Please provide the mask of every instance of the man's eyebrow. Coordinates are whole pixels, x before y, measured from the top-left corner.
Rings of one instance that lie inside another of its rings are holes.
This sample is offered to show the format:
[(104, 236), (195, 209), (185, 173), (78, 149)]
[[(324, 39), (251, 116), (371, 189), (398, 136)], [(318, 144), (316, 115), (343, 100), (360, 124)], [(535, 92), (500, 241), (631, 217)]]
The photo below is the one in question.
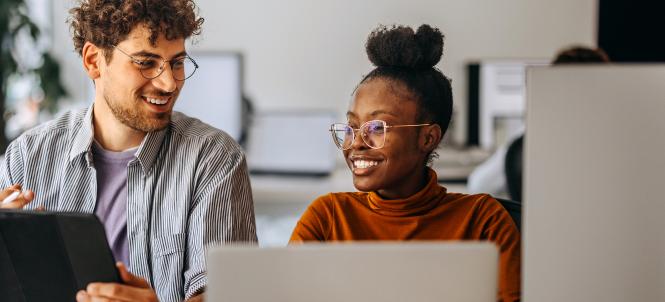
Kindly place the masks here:
[[(140, 51), (130, 54), (133, 56), (139, 56), (149, 58), (153, 58), (162, 59), (162, 57), (160, 55), (143, 50), (144, 51)], [(172, 58), (176, 58), (186, 56), (187, 54), (187, 52), (186, 51), (182, 51), (173, 56)]]
[(161, 56), (157, 55), (157, 54), (146, 51), (139, 51), (131, 54), (133, 56), (138, 56), (150, 58), (161, 58)]
[(181, 57), (186, 56), (188, 55), (186, 51), (181, 51), (183, 52), (180, 52), (173, 56), (172, 58), (177, 58)]
[(346, 118), (351, 117), (356, 117), (358, 116), (354, 113), (350, 111), (347, 111), (346, 116), (348, 117)]

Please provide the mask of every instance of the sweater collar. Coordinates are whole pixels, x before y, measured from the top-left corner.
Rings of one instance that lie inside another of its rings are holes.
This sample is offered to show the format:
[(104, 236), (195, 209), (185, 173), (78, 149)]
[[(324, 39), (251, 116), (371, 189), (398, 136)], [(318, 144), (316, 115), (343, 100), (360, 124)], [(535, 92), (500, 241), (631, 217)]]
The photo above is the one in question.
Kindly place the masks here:
[(376, 191), (368, 193), (368, 199), (370, 208), (379, 214), (387, 216), (404, 217), (421, 215), (429, 211), (437, 206), (439, 202), (446, 193), (446, 189), (438, 184), (438, 179), (435, 171), (428, 168), (428, 181), (425, 187), (416, 193), (404, 199), (383, 199)]

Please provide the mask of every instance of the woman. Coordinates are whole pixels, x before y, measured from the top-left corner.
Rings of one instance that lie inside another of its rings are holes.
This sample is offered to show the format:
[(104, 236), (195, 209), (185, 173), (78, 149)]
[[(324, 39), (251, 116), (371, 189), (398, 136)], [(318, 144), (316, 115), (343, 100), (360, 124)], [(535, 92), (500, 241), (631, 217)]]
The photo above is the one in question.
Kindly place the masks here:
[(415, 33), (410, 27), (379, 28), (371, 33), (366, 44), (367, 55), (376, 68), (363, 78), (357, 88), (347, 114), (348, 124), (333, 124), (330, 129), (335, 143), (342, 150), (348, 166), (352, 170), (354, 186), (362, 192), (331, 193), (317, 198), (304, 213), (292, 234), (291, 242), (316, 241), (386, 240), (491, 240), (499, 246), (500, 262), (499, 295), (502, 301), (520, 300), (520, 235), (509, 214), (496, 200), (488, 195), (470, 195), (451, 193), (437, 183), (437, 174), (427, 166), (436, 155), (435, 150), (448, 127), (452, 110), (452, 95), (450, 82), (435, 66), (442, 56), (443, 35), (437, 30), (423, 24)]

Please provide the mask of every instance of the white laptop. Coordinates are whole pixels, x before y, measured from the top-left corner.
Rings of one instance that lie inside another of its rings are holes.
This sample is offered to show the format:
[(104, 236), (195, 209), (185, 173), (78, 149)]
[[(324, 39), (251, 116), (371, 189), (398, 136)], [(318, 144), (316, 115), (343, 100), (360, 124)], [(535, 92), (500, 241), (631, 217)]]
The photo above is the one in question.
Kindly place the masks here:
[(212, 248), (208, 254), (208, 284), (205, 301), (216, 302), (228, 301), (323, 302), (362, 302), (375, 301), (388, 302), (419, 301), (494, 302), (497, 298), (498, 252), (495, 244), (478, 242), (424, 243), (365, 243), (309, 244), (277, 248), (237, 247), (224, 247)]

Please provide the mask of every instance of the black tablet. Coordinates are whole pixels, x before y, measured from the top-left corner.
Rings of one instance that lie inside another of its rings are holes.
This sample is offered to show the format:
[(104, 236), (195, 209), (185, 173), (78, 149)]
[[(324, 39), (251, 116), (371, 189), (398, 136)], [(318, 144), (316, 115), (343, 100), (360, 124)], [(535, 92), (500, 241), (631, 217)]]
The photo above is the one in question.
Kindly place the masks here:
[(85, 288), (90, 282), (120, 282), (120, 278), (101, 223), (95, 215), (47, 212), (0, 210), (0, 300), (7, 302), (75, 301), (77, 291)]

